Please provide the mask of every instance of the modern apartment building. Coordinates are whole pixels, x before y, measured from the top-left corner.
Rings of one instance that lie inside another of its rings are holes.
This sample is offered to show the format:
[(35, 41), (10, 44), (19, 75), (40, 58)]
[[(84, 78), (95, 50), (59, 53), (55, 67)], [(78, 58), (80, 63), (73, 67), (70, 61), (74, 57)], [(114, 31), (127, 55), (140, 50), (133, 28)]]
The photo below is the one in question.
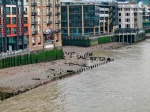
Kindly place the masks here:
[(29, 6), (30, 8), (29, 12), (31, 16), (29, 23), (31, 28), (29, 38), (29, 46), (30, 50), (38, 50), (46, 48), (53, 48), (56, 46), (61, 46), (61, 13), (60, 0), (29, 0)]
[(143, 28), (150, 28), (150, 5), (144, 5), (143, 8), (144, 8), (143, 13)]
[(118, 6), (117, 2), (101, 2), (81, 1), (75, 2), (71, 1), (73, 2), (62, 2), (61, 7), (61, 17), (62, 23), (61, 21), (62, 27), (62, 37), (67, 37), (65, 36), (71, 37), (76, 36), (81, 37), (86, 36), (113, 32), (113, 31), (118, 24)]
[(24, 10), (28, 10), (27, 9), (28, 6), (24, 8), (24, 0), (0, 0), (0, 52), (3, 52), (16, 50), (23, 49), (27, 48), (28, 42), (29, 31), (28, 16), (28, 12), (24, 13)]
[(141, 7), (137, 4), (123, 3), (119, 3), (118, 6), (119, 12), (118, 10), (119, 18), (119, 28), (143, 28), (143, 24), (142, 26), (143, 20), (143, 8)]

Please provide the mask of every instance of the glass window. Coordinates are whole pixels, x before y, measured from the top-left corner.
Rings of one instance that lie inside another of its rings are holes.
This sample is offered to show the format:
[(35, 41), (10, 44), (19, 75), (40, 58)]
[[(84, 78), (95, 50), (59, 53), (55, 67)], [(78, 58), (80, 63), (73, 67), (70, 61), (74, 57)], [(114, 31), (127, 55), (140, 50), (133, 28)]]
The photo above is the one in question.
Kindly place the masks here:
[(10, 15), (10, 7), (6, 7), (6, 15)]
[(7, 28), (7, 34), (11, 34), (11, 28)]
[(38, 44), (41, 44), (41, 37), (38, 37)]
[(28, 20), (27, 22), (27, 17), (24, 17), (24, 23), (27, 24)]
[(12, 34), (16, 34), (17, 32), (16, 33), (16, 28), (12, 28)]
[(28, 33), (28, 27), (24, 27), (24, 33)]
[(17, 23), (16, 18), (17, 17), (12, 17), (12, 24), (16, 24)]
[(16, 7), (12, 7), (12, 15), (16, 15)]
[(10, 18), (8, 17), (6, 17), (6, 24), (10, 24)]
[(27, 14), (27, 9), (28, 8), (24, 7), (24, 14)]

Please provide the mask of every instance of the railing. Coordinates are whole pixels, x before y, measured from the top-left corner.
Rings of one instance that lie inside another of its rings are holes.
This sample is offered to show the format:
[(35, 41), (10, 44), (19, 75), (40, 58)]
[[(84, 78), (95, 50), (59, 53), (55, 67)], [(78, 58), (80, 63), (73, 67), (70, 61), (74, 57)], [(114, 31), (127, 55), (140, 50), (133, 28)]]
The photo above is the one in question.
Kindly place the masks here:
[(89, 38), (90, 37), (102, 36), (113, 35), (115, 33), (111, 32), (110, 33), (106, 33), (94, 34), (89, 34)]
[(3, 58), (15, 56), (23, 54), (29, 54), (30, 52), (28, 48), (27, 48), (23, 50), (13, 51), (1, 52), (0, 54), (0, 58)]
[(53, 44), (54, 40), (48, 39), (47, 41), (46, 39), (44, 43), (49, 43)]
[(31, 5), (32, 7), (37, 6), (37, 3), (31, 3)]
[(60, 7), (60, 4), (57, 4), (54, 6), (59, 7)]
[(52, 24), (52, 21), (48, 21), (47, 24), (48, 25)]
[(32, 35), (36, 35), (38, 32), (36, 31), (32, 31)]
[(36, 16), (36, 12), (32, 12), (31, 15), (32, 16)]
[(37, 23), (37, 21), (32, 21), (31, 23), (32, 25), (36, 25)]

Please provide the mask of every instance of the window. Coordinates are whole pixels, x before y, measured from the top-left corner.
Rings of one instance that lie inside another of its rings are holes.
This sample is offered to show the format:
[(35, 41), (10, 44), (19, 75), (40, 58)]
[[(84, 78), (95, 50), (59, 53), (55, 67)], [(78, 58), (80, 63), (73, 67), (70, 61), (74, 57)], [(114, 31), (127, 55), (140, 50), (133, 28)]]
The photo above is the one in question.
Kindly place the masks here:
[(32, 44), (35, 45), (35, 37), (32, 37)]
[(137, 13), (135, 11), (134, 16), (137, 16)]
[(121, 13), (119, 13), (119, 16), (121, 16)]
[(41, 37), (38, 37), (38, 44), (41, 44)]
[(17, 32), (16, 33), (16, 28), (12, 28), (12, 34), (16, 34)]
[(16, 7), (12, 7), (12, 15), (16, 15)]
[(119, 19), (119, 22), (121, 22), (121, 19)]
[(121, 28), (121, 24), (119, 24), (119, 28)]
[(6, 17), (6, 24), (10, 24), (10, 18), (8, 17)]
[(10, 15), (10, 7), (6, 7), (6, 15)]
[(28, 20), (27, 22), (27, 17), (24, 17), (24, 23), (27, 24)]
[(129, 22), (130, 22), (130, 19), (127, 19), (124, 21)]
[(12, 17), (12, 24), (16, 24), (17, 22), (16, 21), (16, 17)]
[(130, 28), (130, 24), (126, 24), (126, 28)]
[(130, 16), (130, 13), (125, 13), (125, 16)]
[(11, 34), (11, 28), (7, 28), (7, 34)]
[(27, 14), (27, 9), (28, 8), (24, 7), (24, 14)]
[(28, 27), (24, 27), (24, 33), (28, 33)]

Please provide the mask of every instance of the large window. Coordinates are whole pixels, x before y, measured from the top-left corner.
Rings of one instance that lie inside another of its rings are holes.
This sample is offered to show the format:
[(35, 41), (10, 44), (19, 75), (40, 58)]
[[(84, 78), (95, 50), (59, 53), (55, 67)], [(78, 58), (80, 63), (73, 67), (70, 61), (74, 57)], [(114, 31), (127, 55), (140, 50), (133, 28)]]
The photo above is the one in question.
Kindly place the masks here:
[(11, 28), (7, 28), (7, 34), (11, 34)]
[(12, 15), (16, 15), (16, 7), (12, 7)]
[(17, 32), (16, 33), (16, 28), (12, 28), (12, 34), (16, 34)]
[(28, 27), (24, 27), (24, 33), (28, 33)]
[(16, 17), (12, 17), (12, 24), (16, 24), (17, 22)]
[(6, 15), (10, 15), (10, 7), (6, 7)]
[(6, 24), (10, 24), (10, 17), (6, 17)]
[(27, 24), (27, 17), (24, 17), (24, 23)]

